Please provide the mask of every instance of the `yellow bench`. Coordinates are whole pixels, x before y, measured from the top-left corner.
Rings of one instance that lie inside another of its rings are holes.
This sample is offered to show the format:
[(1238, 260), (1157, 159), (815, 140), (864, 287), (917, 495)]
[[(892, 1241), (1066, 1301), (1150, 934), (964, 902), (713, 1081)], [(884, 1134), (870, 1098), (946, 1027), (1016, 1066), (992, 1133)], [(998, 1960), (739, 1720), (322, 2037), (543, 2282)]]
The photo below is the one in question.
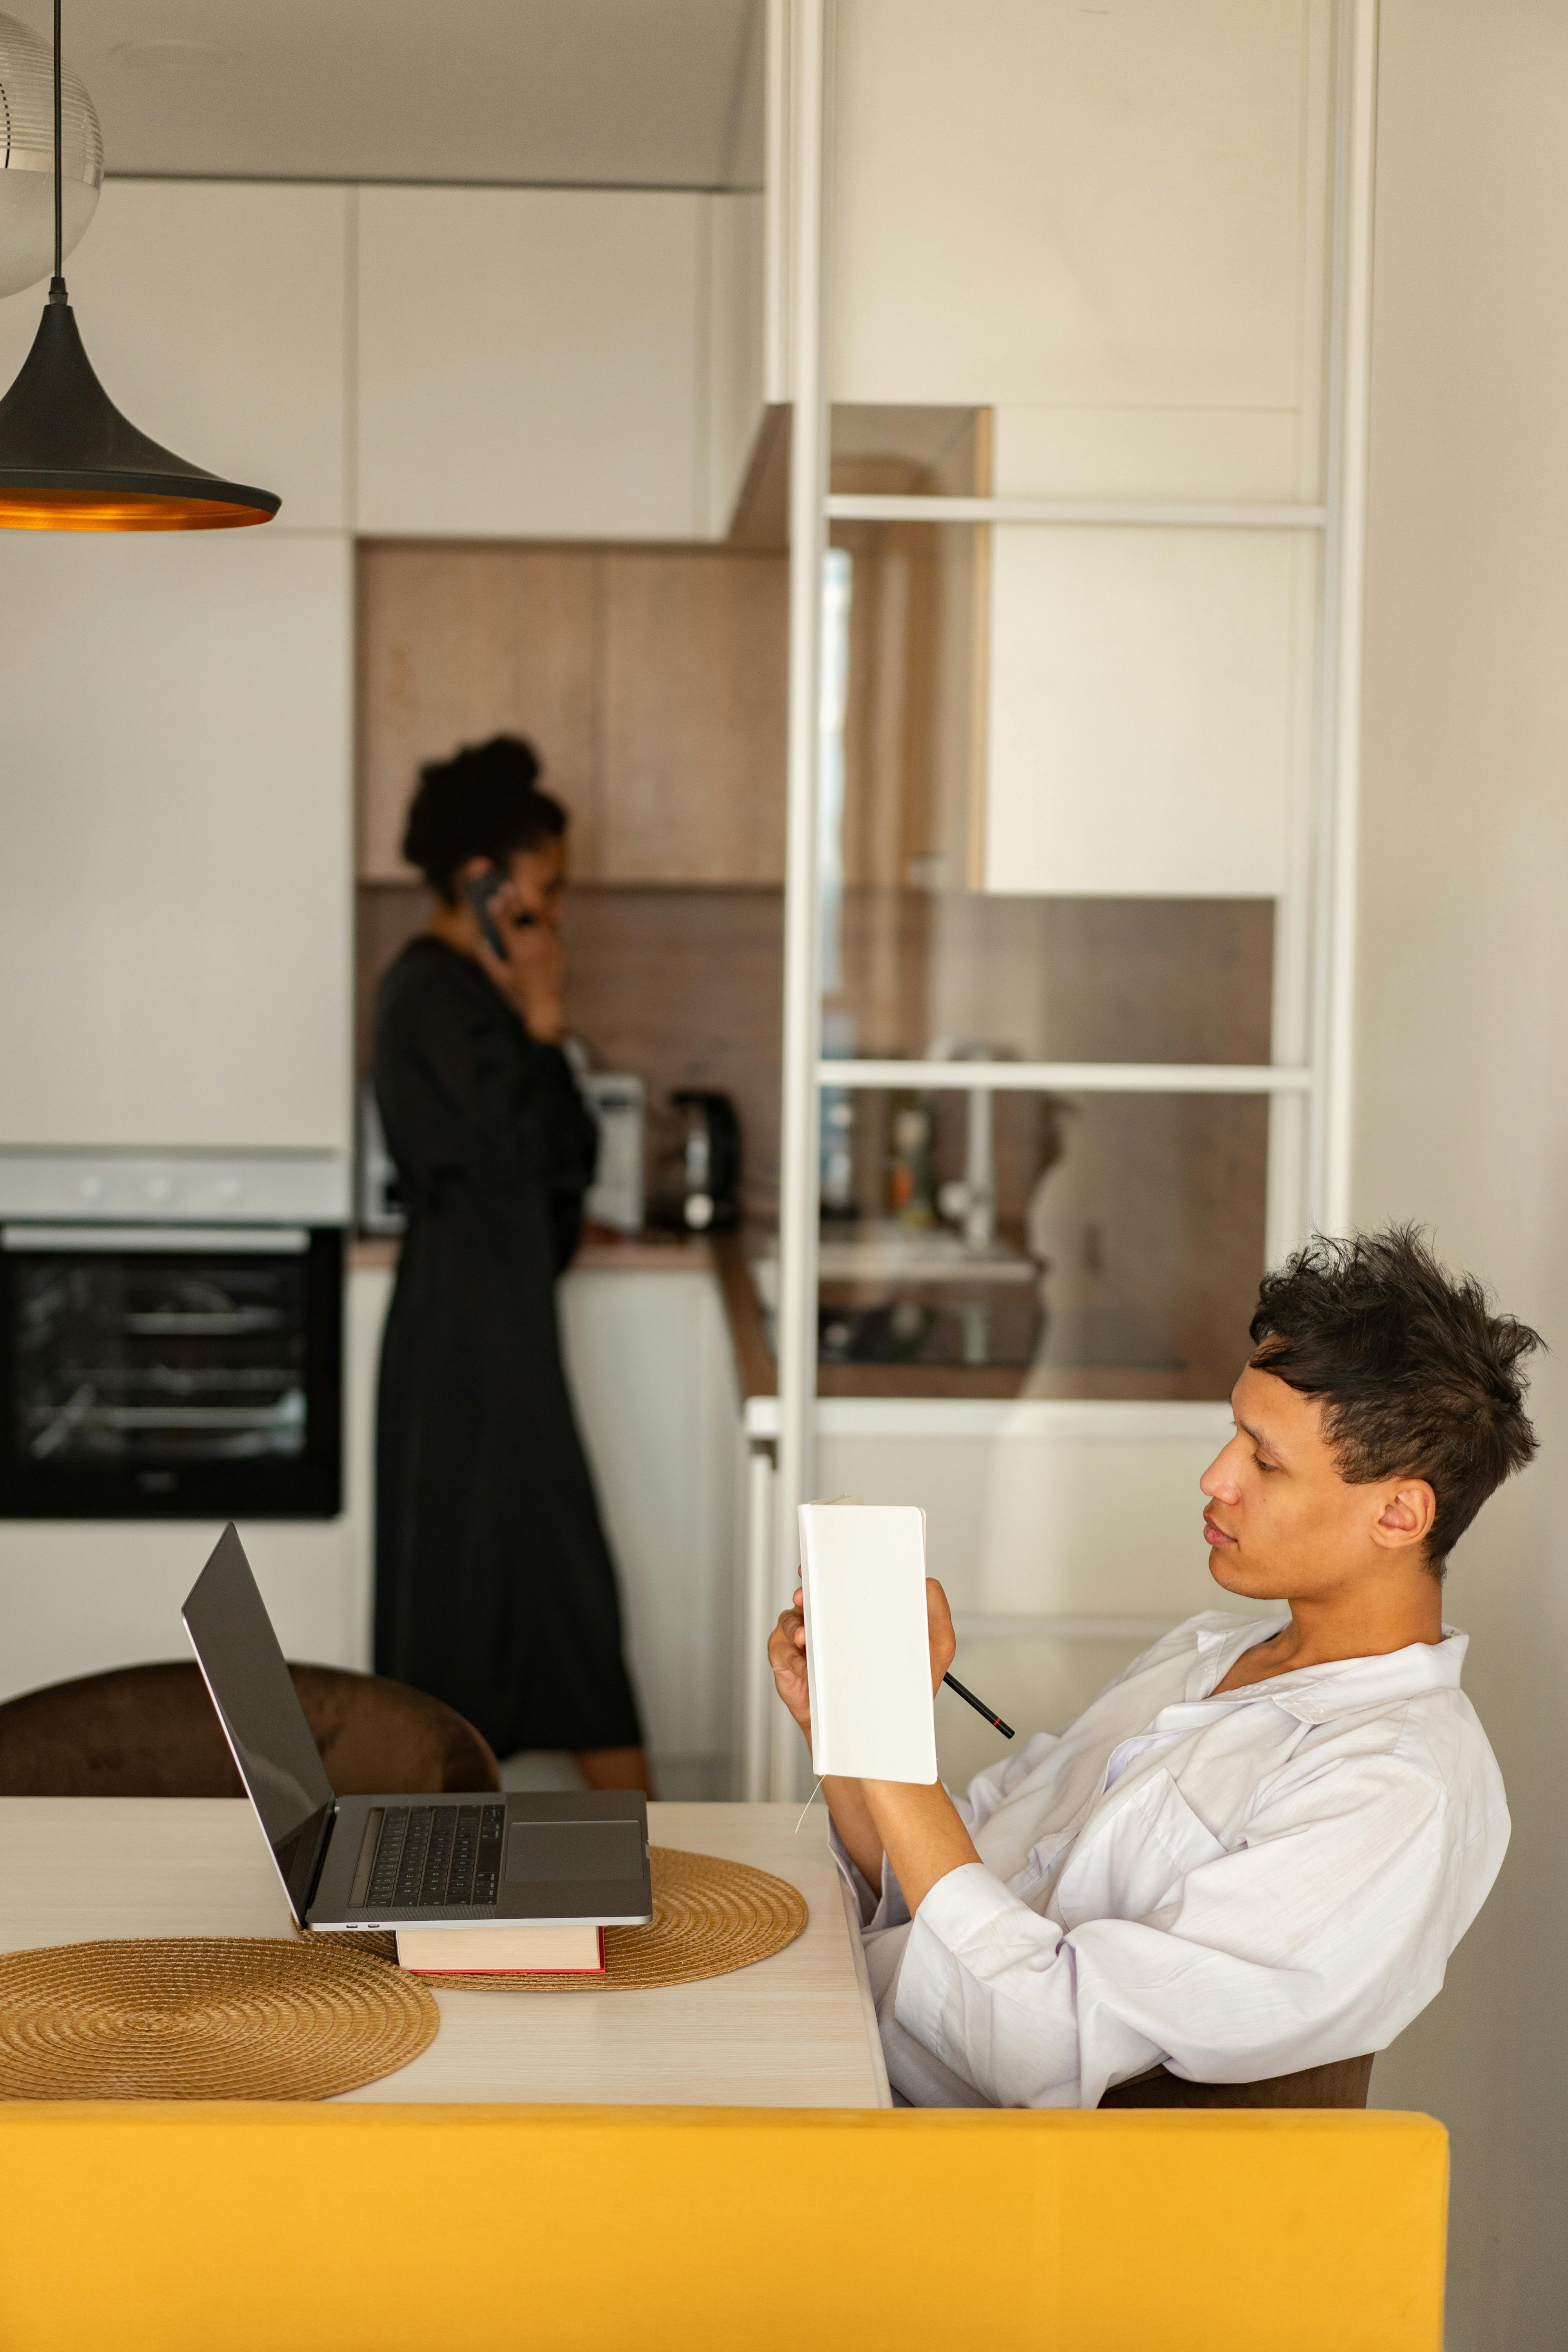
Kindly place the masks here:
[(1447, 2164), (1446, 2133), (1419, 2115), (1331, 2112), (913, 2113), (458, 2105), (61, 2103), (0, 2106), (0, 2352), (849, 2352), (981, 2346), (1061, 2352), (1440, 2352)]

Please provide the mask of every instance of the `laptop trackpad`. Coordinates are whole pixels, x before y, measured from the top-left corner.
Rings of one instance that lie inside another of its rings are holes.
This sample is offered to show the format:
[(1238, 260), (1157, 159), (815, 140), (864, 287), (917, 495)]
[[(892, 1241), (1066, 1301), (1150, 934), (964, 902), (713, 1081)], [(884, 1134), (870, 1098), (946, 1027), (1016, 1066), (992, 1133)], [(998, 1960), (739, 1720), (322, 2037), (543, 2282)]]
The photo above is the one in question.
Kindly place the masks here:
[(508, 1882), (524, 1881), (552, 1883), (609, 1881), (641, 1878), (643, 1857), (642, 1833), (636, 1820), (513, 1823), (509, 1832), (506, 1870)]

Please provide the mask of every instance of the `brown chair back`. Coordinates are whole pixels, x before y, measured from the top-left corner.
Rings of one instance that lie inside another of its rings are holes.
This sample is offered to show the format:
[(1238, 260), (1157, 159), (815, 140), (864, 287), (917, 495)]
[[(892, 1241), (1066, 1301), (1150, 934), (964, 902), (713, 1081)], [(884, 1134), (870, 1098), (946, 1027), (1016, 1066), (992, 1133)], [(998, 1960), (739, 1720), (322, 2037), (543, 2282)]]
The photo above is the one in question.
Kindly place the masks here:
[(1101, 2109), (1168, 2107), (1366, 2108), (1374, 2056), (1366, 2054), (1275, 2077), (1232, 2084), (1187, 2082), (1161, 2067), (1107, 2091), (1099, 2103)]
[[(118, 1669), (34, 1691), (0, 1705), (0, 1795), (239, 1797), (245, 1792), (195, 1662), (177, 1661)], [(289, 1668), (336, 1795), (497, 1790), (501, 1785), (496, 1758), (479, 1732), (444, 1702), (394, 1681), (332, 1667), (293, 1664)]]

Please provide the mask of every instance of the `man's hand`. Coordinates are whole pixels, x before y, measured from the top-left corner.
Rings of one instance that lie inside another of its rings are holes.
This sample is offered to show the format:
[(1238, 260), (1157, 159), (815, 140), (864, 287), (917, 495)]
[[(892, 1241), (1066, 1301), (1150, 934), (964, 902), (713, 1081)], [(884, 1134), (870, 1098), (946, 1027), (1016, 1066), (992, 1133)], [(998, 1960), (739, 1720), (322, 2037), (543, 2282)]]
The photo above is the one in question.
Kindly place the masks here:
[[(768, 1644), (768, 1657), (779, 1696), (809, 1742), (811, 1730), (802, 1592), (797, 1587), (792, 1608), (781, 1613)], [(956, 1641), (951, 1612), (942, 1586), (935, 1579), (925, 1580), (929, 1650), (933, 1696), (955, 1655)]]
[(927, 1578), (925, 1586), (932, 1690), (935, 1695), (956, 1654), (956, 1639), (950, 1609), (942, 1586), (937, 1580)]
[[(796, 1588), (793, 1607), (781, 1613), (768, 1643), (768, 1658), (779, 1696), (810, 1746), (812, 1735), (802, 1591)], [(822, 1782), (829, 1810), (846, 1848), (872, 1889), (880, 1887), (882, 1850), (859, 1781), (829, 1775)]]
[(809, 1743), (811, 1737), (810, 1706), (807, 1675), (802, 1593), (797, 1587), (794, 1598), (794, 1606), (781, 1614), (768, 1643), (768, 1659), (780, 1697)]

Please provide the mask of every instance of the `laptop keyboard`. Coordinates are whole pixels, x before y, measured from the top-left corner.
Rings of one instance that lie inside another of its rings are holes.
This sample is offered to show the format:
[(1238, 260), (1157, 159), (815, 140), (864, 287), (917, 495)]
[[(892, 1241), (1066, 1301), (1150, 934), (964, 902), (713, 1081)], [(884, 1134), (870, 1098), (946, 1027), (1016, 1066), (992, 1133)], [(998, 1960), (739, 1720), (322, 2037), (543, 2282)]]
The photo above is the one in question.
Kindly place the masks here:
[(384, 1909), (494, 1906), (498, 1895), (505, 1807), (503, 1802), (466, 1805), (397, 1805), (384, 1809), (363, 1907)]

